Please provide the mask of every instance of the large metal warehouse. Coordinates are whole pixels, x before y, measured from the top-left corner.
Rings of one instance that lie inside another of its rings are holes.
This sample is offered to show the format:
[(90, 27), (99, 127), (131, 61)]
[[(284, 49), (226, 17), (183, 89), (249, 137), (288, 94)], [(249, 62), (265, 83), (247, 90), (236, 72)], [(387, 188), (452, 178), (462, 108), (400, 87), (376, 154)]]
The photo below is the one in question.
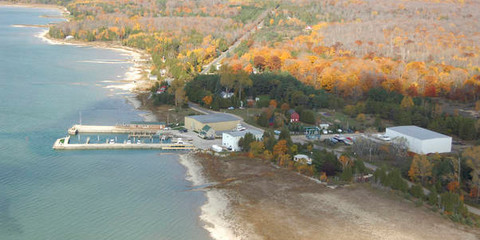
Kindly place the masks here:
[(393, 127), (386, 128), (386, 135), (393, 139), (398, 137), (402, 137), (406, 139), (409, 150), (418, 154), (441, 153), (446, 153), (451, 152), (452, 141), (452, 137), (442, 134), (426, 129), (416, 126), (399, 126)]
[(228, 114), (218, 113), (214, 113), (216, 114), (199, 115), (185, 116), (185, 128), (190, 129), (188, 130), (200, 132), (205, 125), (208, 125), (216, 131), (224, 131), (231, 130), (235, 129), (240, 122), (239, 118), (232, 116)]

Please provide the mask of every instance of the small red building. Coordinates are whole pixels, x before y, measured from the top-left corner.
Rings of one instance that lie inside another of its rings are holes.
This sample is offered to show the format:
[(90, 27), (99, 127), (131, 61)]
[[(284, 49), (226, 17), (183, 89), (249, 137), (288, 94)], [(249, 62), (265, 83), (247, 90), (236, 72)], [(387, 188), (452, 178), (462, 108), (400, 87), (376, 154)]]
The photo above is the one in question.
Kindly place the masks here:
[(295, 122), (299, 122), (299, 114), (297, 112), (293, 111), (290, 116), (290, 121), (291, 123)]

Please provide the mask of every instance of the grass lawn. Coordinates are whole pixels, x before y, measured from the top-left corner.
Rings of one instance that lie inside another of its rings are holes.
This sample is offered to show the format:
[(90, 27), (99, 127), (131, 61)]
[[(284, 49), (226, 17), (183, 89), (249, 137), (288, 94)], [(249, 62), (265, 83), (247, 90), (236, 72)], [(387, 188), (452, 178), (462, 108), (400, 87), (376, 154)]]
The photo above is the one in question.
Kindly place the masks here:
[(244, 119), (245, 122), (254, 126), (257, 127), (264, 129), (264, 128), (258, 125), (255, 120), (255, 116), (261, 113), (262, 109), (254, 108), (237, 109), (239, 108), (231, 110), (221, 110), (235, 115), (236, 115)]
[(354, 128), (358, 130), (363, 129), (365, 129), (367, 125), (368, 126), (370, 122), (374, 121), (367, 116), (365, 123), (361, 123), (354, 118), (351, 117), (347, 115), (342, 112), (337, 111), (333, 111), (329, 109), (321, 109), (316, 112), (317, 116), (319, 116), (322, 121), (322, 123), (326, 123), (327, 122), (334, 125), (336, 124), (340, 125), (343, 129), (347, 129), (347, 127), (351, 129)]

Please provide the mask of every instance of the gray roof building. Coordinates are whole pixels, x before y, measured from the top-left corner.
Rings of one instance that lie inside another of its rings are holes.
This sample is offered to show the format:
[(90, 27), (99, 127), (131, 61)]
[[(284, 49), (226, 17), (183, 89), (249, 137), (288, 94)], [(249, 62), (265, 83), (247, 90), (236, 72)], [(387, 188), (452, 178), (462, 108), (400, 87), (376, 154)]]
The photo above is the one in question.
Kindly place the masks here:
[(415, 126), (399, 126), (393, 127), (386, 128), (386, 135), (390, 137), (394, 140), (404, 138), (408, 147), (410, 151), (420, 154), (439, 153), (447, 153), (451, 151), (452, 137), (419, 127)]
[(243, 137), (248, 133), (250, 133), (254, 135), (255, 136), (262, 136), (263, 134), (262, 132), (255, 130), (249, 130), (251, 129), (243, 131), (238, 131), (226, 132), (224, 133), (230, 135), (234, 137)]
[(422, 140), (432, 139), (437, 138), (452, 138), (448, 136), (440, 133), (439, 133), (423, 128), (416, 126), (411, 125), (409, 126), (405, 126), (389, 127), (388, 129), (392, 130), (405, 135)]

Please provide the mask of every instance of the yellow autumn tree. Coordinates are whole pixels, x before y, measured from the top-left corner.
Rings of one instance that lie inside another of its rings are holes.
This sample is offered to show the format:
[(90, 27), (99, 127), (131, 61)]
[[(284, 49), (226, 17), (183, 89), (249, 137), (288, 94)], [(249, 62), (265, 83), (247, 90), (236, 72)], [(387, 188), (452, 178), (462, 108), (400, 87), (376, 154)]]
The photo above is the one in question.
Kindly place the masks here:
[(255, 141), (251, 143), (250, 144), (250, 152), (255, 155), (258, 155), (263, 153), (265, 148), (264, 145), (264, 143), (260, 141)]
[(408, 172), (409, 177), (412, 181), (416, 181), (421, 180), (422, 184), (424, 183), (427, 178), (432, 176), (432, 170), (433, 166), (430, 162), (426, 155), (415, 155), (412, 161), (410, 169)]
[(413, 100), (411, 96), (404, 96), (401, 102), (401, 107), (405, 109), (408, 109), (414, 106)]

